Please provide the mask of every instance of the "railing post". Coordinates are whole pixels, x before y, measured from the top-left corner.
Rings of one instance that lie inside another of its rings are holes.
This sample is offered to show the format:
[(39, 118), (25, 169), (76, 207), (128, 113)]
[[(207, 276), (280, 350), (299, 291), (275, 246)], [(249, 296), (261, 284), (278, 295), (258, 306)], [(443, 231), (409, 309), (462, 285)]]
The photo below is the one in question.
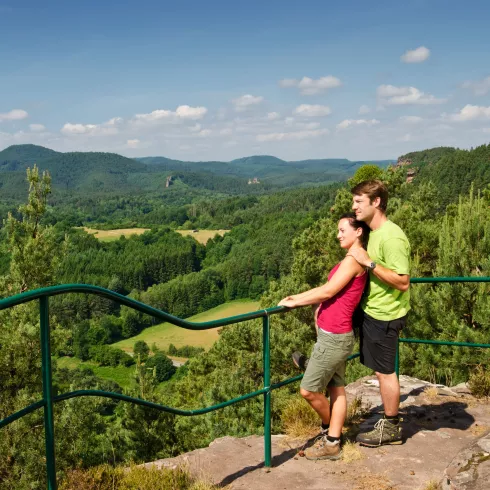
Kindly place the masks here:
[(395, 370), (397, 377), (398, 379), (399, 377), (399, 364), (400, 346), (400, 342), (398, 338), (397, 341), (396, 346), (395, 365)]
[(49, 310), (48, 297), (43, 295), (40, 299), (40, 319), (41, 341), (42, 363), (43, 398), (44, 404), (44, 418), (45, 438), (46, 460), (47, 486), (48, 490), (56, 490), (57, 486), (56, 481), (54, 434), (53, 400), (52, 387), (52, 375), (51, 358), (50, 339)]
[(271, 397), (270, 384), (271, 386), (270, 377), (270, 324), (269, 317), (267, 314), (263, 319), (263, 361), (264, 383), (264, 388), (268, 388), (264, 395), (264, 454), (265, 452), (264, 461), (265, 467), (271, 467)]

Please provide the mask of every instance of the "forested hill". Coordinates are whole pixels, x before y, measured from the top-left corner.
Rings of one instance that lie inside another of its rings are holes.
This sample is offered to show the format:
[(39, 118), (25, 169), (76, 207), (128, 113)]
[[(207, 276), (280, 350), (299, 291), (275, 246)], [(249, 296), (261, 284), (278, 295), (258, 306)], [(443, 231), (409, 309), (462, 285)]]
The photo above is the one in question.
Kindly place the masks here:
[[(347, 180), (364, 162), (353, 162), (346, 159), (326, 159), (289, 162), (267, 155), (246, 157), (228, 162), (211, 161), (207, 162), (191, 162), (174, 160), (163, 157), (149, 157), (137, 159), (128, 158), (113, 153), (91, 152), (77, 152), (61, 153), (37, 145), (15, 145), (0, 152), (0, 198), (17, 199), (24, 194), (25, 182), (25, 169), (36, 163), (40, 170), (48, 170), (52, 176), (53, 188), (58, 191), (58, 197), (64, 192), (69, 194), (78, 193), (84, 196), (92, 195), (157, 193), (162, 194), (168, 191), (167, 178), (171, 176), (170, 187), (177, 185), (181, 193), (187, 189), (231, 195), (236, 194), (259, 194), (283, 188), (322, 184)], [(372, 162), (385, 168), (391, 161)], [(248, 185), (250, 179), (258, 179), (260, 183)]]
[(467, 194), (472, 184), (476, 191), (483, 191), (490, 183), (490, 144), (480, 146), (471, 150), (463, 150), (447, 147), (442, 147), (410, 153), (402, 156), (398, 159), (398, 165), (405, 165), (414, 171), (414, 182), (419, 183), (431, 181), (437, 188), (440, 194), (441, 204), (446, 205), (457, 200), (458, 196)]
[(351, 175), (361, 166), (367, 163), (373, 163), (381, 167), (386, 167), (394, 162), (394, 160), (356, 161), (351, 161), (347, 159), (312, 159), (297, 161), (286, 161), (270, 155), (255, 155), (226, 162), (214, 161), (194, 162), (173, 160), (163, 157), (147, 157), (137, 159), (147, 164), (167, 170), (194, 172), (207, 172), (223, 174), (247, 178), (257, 178), (262, 181), (279, 185), (294, 185), (295, 180), (300, 183), (311, 182), (326, 182), (346, 180)]

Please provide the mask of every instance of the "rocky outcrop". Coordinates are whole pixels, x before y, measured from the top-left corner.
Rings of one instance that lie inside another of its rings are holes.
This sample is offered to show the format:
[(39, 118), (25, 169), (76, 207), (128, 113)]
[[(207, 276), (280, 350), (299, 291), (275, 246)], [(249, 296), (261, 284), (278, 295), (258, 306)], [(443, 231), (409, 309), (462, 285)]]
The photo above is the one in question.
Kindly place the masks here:
[[(215, 441), (207, 448), (199, 449), (175, 458), (166, 459), (147, 464), (168, 467), (184, 464), (194, 473), (222, 486), (231, 485), (231, 489), (274, 490), (282, 489), (337, 490), (439, 489), (442, 483), (444, 490), (476, 490), (489, 488), (490, 474), (490, 406), (488, 402), (476, 400), (464, 384), (450, 388), (401, 375), (401, 412), (406, 440), (402, 445), (371, 448), (351, 446), (357, 453), (357, 460), (323, 461), (313, 462), (301, 457), (302, 449), (313, 441), (293, 440), (283, 435), (275, 435), (272, 440), (273, 468), (265, 469), (263, 463), (264, 455), (263, 436), (252, 436), (241, 438), (225, 437)], [(349, 403), (360, 397), (365, 408), (369, 409), (360, 427), (368, 430), (382, 415), (382, 407), (376, 378), (371, 375), (346, 386)]]

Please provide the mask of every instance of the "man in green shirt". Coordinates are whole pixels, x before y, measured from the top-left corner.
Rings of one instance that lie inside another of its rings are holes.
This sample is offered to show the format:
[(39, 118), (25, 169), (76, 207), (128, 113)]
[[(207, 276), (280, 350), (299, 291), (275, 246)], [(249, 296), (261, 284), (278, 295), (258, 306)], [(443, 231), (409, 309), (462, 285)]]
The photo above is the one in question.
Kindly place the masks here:
[(366, 222), (371, 230), (367, 251), (362, 248), (349, 251), (359, 264), (369, 269), (369, 289), (361, 303), (362, 315), (362, 326), (360, 330), (361, 363), (374, 370), (379, 382), (381, 396), (384, 408), (384, 417), (376, 423), (373, 430), (357, 435), (357, 441), (363, 445), (375, 447), (384, 444), (402, 444), (402, 431), (398, 413), (400, 394), (400, 386), (395, 370), (395, 359), (399, 333), (406, 323), (406, 317), (409, 310), (410, 256), (410, 247), (407, 237), (401, 229), (387, 218), (386, 213), (389, 192), (380, 180), (363, 181), (351, 190), (353, 197), (353, 209), (358, 220)]

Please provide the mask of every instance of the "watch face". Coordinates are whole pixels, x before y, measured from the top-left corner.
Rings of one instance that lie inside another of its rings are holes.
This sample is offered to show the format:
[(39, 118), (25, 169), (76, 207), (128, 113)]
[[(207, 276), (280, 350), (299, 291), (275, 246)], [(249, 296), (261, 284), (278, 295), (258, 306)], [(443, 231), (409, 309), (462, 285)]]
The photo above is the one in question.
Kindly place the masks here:
[(371, 262), (370, 267), (371, 271), (372, 270), (376, 267), (376, 263), (375, 262)]

